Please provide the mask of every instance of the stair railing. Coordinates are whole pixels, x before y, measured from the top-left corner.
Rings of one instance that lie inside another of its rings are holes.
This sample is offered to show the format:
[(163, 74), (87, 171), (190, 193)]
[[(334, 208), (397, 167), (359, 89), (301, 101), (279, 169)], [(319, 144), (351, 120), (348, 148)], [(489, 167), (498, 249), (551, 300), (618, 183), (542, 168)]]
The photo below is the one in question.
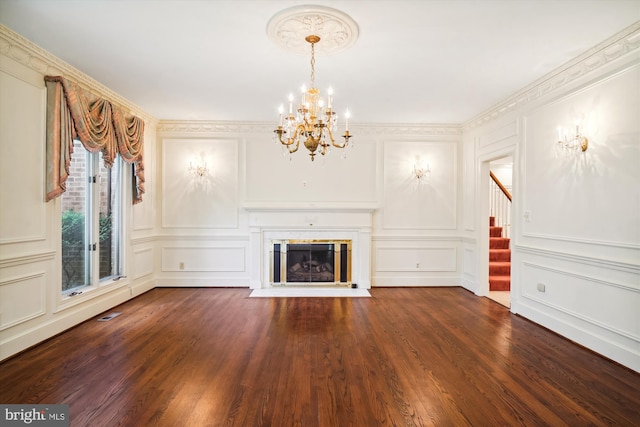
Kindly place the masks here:
[(490, 181), (490, 190), (489, 194), (490, 198), (490, 215), (495, 217), (495, 226), (499, 226), (503, 228), (503, 237), (510, 238), (510, 233), (511, 223), (510, 225), (512, 197), (511, 194), (495, 175), (490, 171), (491, 180)]

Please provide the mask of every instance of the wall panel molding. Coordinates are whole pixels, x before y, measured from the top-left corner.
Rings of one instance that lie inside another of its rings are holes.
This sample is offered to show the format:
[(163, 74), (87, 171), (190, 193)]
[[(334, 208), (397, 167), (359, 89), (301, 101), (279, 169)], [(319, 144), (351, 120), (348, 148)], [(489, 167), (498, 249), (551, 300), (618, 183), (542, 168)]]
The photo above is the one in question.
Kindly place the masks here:
[(25, 264), (30, 264), (38, 262), (47, 261), (53, 260), (55, 258), (57, 251), (48, 251), (46, 252), (41, 252), (16, 256), (10, 258), (0, 259), (0, 269), (12, 267)]
[[(187, 273), (194, 272), (246, 272), (246, 248), (241, 246), (225, 246), (211, 247), (189, 246), (177, 246), (175, 247), (163, 247), (161, 251), (161, 272), (172, 272)], [(183, 269), (179, 268), (181, 263), (183, 263)]]
[(135, 246), (136, 245), (148, 243), (152, 243), (156, 241), (160, 240), (157, 235), (150, 235), (152, 236), (147, 236), (134, 238), (130, 239), (131, 244)]
[[(0, 281), (0, 331), (17, 325), (46, 314), (45, 307), (45, 272), (41, 271), (26, 275), (16, 276)], [(10, 308), (3, 305), (10, 302)], [(25, 311), (22, 313), (17, 312), (21, 309)], [(30, 296), (25, 299), (25, 295)]]
[(165, 234), (160, 235), (156, 235), (154, 240), (161, 241), (206, 241), (204, 242), (213, 241), (230, 241), (247, 242), (251, 239), (249, 235), (208, 235), (204, 234), (200, 235), (188, 234), (171, 235)]
[(605, 268), (627, 273), (640, 275), (640, 264), (636, 264), (603, 258), (599, 258), (572, 253), (555, 251), (546, 249), (521, 245), (517, 245), (514, 247), (521, 255), (529, 254), (553, 258), (558, 260), (575, 262), (601, 268)]
[(372, 234), (372, 241), (387, 242), (409, 242), (432, 241), (438, 241), (453, 242), (457, 243), (462, 241), (462, 237), (455, 235), (414, 235), (410, 236), (404, 235), (376, 235)]
[[(160, 182), (162, 199), (161, 204), (161, 224), (163, 229), (237, 229), (239, 224), (239, 142), (237, 138), (162, 138), (162, 158), (172, 160), (163, 162)], [(207, 163), (210, 172), (201, 177), (195, 176), (187, 170), (189, 163), (201, 160), (201, 155)]]
[(631, 249), (636, 251), (640, 251), (640, 245), (632, 243), (602, 240), (588, 239), (572, 238), (556, 235), (550, 235), (538, 233), (522, 232), (521, 236), (526, 237), (544, 240), (551, 240), (588, 245), (605, 246), (613, 248), (626, 249)]
[(153, 256), (154, 252), (153, 248), (144, 248), (146, 249), (133, 250), (134, 260), (133, 264), (135, 268), (134, 269), (133, 279), (135, 280), (148, 275), (152, 275), (154, 273), (154, 269)]
[[(564, 306), (548, 301), (534, 293), (528, 292), (526, 286), (521, 289), (521, 296), (544, 306), (578, 319), (603, 329), (622, 336), (640, 343), (640, 336), (621, 329), (590, 316), (585, 315), (581, 313)], [(523, 262), (522, 265), (530, 268), (547, 271), (562, 276), (576, 278), (584, 282), (590, 283), (602, 286), (607, 286), (619, 289), (636, 294), (640, 294), (640, 289), (620, 283), (602, 280), (591, 276), (584, 275), (569, 271), (542, 265), (530, 262)]]
[(517, 120), (510, 120), (510, 121), (497, 128), (478, 136), (477, 138), (478, 152), (484, 156), (493, 151), (503, 149), (502, 144), (503, 143), (510, 146), (515, 144), (515, 140), (512, 138), (517, 138), (520, 132)]
[(457, 248), (439, 247), (378, 247), (374, 249), (375, 258), (374, 266), (375, 272), (393, 272), (397, 273), (404, 272), (439, 272), (457, 272)]

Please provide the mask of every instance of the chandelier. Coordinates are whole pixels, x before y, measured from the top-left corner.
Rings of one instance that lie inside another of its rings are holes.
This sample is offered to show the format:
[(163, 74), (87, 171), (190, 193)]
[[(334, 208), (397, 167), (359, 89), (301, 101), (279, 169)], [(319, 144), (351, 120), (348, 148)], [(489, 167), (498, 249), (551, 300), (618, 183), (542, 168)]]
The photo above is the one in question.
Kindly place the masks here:
[(279, 141), (286, 148), (290, 154), (297, 151), (302, 139), (304, 146), (308, 149), (312, 162), (317, 154), (325, 155), (330, 147), (347, 148), (351, 136), (348, 129), (349, 112), (345, 112), (345, 131), (342, 142), (336, 142), (333, 135), (337, 130), (338, 117), (333, 108), (333, 92), (330, 87), (327, 94), (327, 100), (326, 107), (318, 89), (314, 87), (315, 73), (315, 44), (320, 41), (320, 37), (316, 35), (310, 35), (304, 38), (311, 46), (311, 88), (302, 87), (301, 99), (294, 112), (294, 100), (293, 95), (289, 95), (289, 103), (288, 114), (284, 116), (284, 108), (280, 105), (279, 114), (279, 125), (274, 131), (274, 138)]

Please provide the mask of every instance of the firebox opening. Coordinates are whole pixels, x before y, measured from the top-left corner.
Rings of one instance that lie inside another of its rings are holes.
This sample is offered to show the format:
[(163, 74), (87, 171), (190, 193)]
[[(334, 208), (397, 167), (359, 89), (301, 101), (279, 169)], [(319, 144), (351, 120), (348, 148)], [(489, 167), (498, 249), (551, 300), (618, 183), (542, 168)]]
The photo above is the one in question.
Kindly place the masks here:
[(273, 285), (301, 284), (308, 285), (338, 285), (351, 286), (351, 240), (280, 240), (272, 242), (271, 261), (271, 281)]

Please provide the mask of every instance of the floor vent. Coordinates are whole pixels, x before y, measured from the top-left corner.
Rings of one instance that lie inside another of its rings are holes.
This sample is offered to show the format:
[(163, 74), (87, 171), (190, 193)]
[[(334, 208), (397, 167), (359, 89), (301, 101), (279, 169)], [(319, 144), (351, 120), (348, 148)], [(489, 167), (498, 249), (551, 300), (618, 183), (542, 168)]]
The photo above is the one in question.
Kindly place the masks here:
[(114, 312), (102, 317), (97, 319), (97, 320), (102, 322), (111, 320), (112, 319), (120, 315), (122, 313), (118, 312)]

